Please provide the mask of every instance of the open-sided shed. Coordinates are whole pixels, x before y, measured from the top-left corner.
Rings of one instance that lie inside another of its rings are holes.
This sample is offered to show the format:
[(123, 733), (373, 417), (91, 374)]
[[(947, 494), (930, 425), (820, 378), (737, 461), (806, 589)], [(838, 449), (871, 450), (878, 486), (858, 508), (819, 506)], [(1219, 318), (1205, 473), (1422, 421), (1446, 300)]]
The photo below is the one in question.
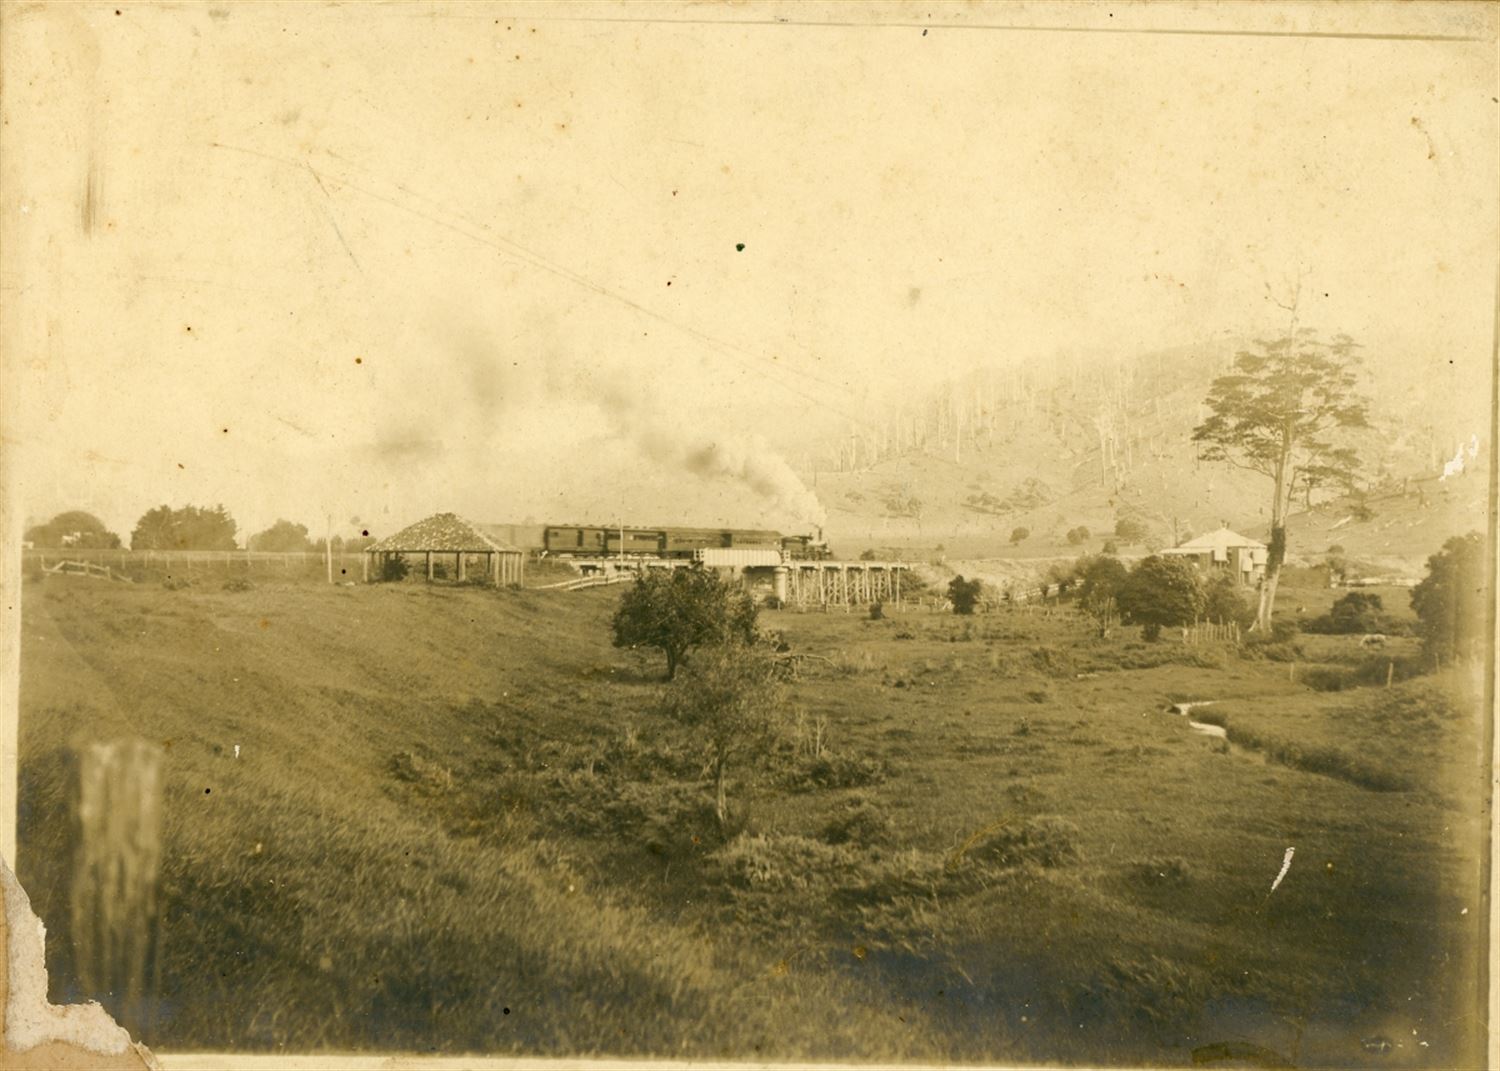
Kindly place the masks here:
[(371, 560), (375, 561), (383, 574), (385, 561), (396, 555), (422, 555), (425, 559), (426, 578), (430, 581), (434, 578), (434, 555), (452, 555), (456, 560), (456, 577), (461, 583), (467, 579), (468, 559), (483, 556), (485, 573), (497, 587), (522, 583), (524, 579), (524, 551), (485, 535), (471, 523), (452, 513), (439, 513), (416, 523), (372, 544), (365, 552), (364, 579), (369, 581)]

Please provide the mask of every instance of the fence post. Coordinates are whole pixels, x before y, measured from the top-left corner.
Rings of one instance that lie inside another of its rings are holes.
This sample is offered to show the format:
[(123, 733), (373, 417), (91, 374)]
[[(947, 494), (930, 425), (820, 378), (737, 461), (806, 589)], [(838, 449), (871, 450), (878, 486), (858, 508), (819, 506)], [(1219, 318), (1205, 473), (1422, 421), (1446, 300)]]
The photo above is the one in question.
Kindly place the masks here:
[(158, 894), (161, 853), (161, 747), (139, 738), (85, 745), (74, 753), (75, 779), (71, 803), (74, 834), (74, 854), (70, 890), (71, 941), (78, 978), (87, 996), (99, 1000), (135, 1038), (144, 1036), (153, 1026), (160, 965), (160, 912)]

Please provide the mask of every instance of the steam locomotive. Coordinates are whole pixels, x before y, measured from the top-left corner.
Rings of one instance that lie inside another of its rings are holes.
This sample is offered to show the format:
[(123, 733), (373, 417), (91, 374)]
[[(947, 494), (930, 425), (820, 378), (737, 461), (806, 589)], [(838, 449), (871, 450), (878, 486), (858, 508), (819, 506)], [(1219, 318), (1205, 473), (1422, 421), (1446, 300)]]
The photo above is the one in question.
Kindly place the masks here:
[(549, 556), (592, 557), (643, 556), (666, 558), (692, 558), (700, 550), (711, 548), (735, 548), (779, 551), (788, 558), (804, 560), (829, 558), (830, 552), (820, 536), (806, 535), (785, 536), (774, 530), (667, 527), (654, 528), (563, 525), (547, 525), (543, 531), (543, 549)]

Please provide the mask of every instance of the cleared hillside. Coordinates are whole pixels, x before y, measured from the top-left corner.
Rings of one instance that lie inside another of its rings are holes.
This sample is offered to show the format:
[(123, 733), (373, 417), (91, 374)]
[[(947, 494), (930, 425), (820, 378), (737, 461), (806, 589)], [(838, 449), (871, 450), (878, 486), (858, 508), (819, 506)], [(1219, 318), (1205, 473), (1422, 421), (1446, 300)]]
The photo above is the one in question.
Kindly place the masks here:
[[(881, 546), (926, 556), (940, 551), (956, 557), (1035, 557), (1077, 552), (1067, 534), (1087, 527), (1089, 549), (1098, 549), (1124, 516), (1147, 526), (1150, 545), (1164, 545), (1226, 524), (1251, 536), (1267, 537), (1270, 481), (1231, 466), (1201, 462), (1191, 438), (1211, 379), (1226, 369), (1238, 344), (1222, 340), (1211, 346), (1142, 354), (1110, 364), (1060, 363), (1052, 368), (981, 372), (904, 404), (883, 424), (851, 433), (834, 459), (808, 478), (828, 512), (827, 534), (846, 554)], [(1294, 505), (1291, 554), (1320, 556), (1334, 542), (1353, 555), (1407, 559), (1428, 554), (1448, 535), (1484, 526), (1486, 442), (1459, 432), (1478, 432), (1410, 404), (1408, 395), (1375, 396), (1370, 429), (1351, 438), (1361, 457), (1360, 492), (1353, 498), (1323, 493)], [(1441, 481), (1444, 462), (1459, 443), (1478, 449), (1465, 474)], [(1026, 539), (1012, 541), (1016, 529), (1026, 530)]]

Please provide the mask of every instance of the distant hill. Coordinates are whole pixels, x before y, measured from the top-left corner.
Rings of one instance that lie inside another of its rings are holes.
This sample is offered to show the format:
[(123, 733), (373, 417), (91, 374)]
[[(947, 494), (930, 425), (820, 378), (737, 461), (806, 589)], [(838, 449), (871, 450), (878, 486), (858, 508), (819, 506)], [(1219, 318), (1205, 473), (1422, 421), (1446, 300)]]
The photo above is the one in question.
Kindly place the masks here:
[[(875, 549), (929, 557), (1048, 557), (1099, 549), (1123, 517), (1142, 523), (1149, 535), (1142, 543), (1119, 550), (1142, 552), (1224, 524), (1263, 539), (1267, 535), (1269, 482), (1233, 467), (1199, 462), (1190, 435), (1204, 413), (1201, 403), (1213, 378), (1227, 369), (1241, 341), (1222, 339), (1210, 345), (1150, 353), (1114, 363), (1063, 361), (1044, 369), (986, 370), (895, 407), (833, 445), (824, 463), (835, 470), (807, 473), (806, 480), (828, 511), (825, 533), (840, 555)], [(1376, 429), (1360, 437), (1365, 460), (1362, 501), (1334, 496), (1300, 504), (1289, 525), (1293, 556), (1320, 554), (1335, 543), (1351, 554), (1421, 560), (1450, 535), (1483, 525), (1485, 443), (1467, 472), (1440, 482), (1444, 459), (1454, 451), (1453, 431), (1388, 395), (1371, 397)], [(1029, 530), (1028, 538), (1013, 545), (1010, 534), (1019, 527)]]

